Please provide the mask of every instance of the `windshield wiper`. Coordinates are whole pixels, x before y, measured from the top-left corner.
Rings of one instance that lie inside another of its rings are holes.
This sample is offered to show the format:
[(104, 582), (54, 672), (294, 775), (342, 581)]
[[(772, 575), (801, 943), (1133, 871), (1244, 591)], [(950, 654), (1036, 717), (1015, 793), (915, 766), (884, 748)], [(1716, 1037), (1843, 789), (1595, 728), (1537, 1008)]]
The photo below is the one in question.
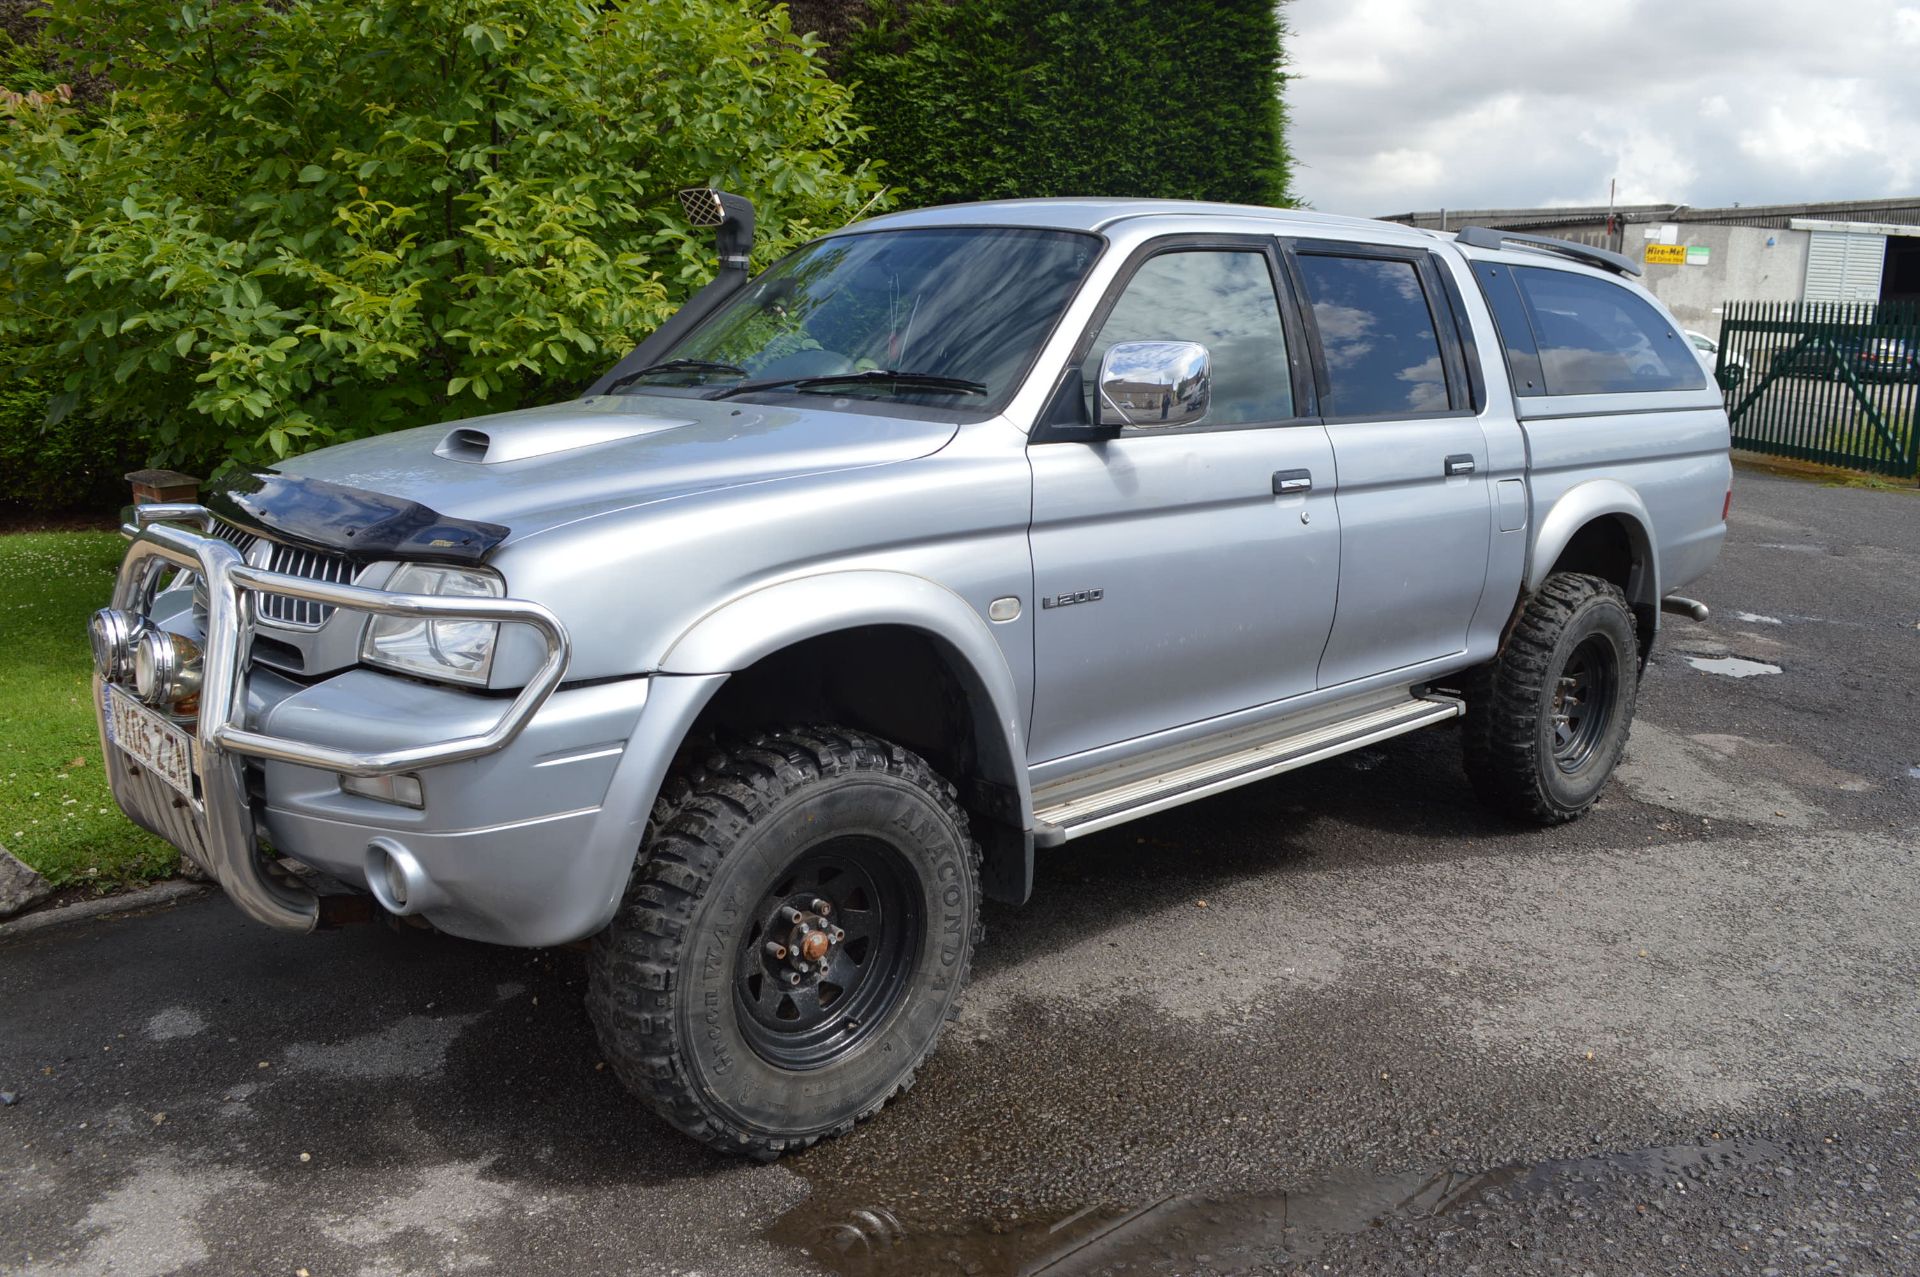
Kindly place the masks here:
[(728, 363), (697, 359), (677, 358), (646, 366), (623, 375), (611, 382), (602, 393), (610, 393), (643, 377), (659, 373), (680, 371), (699, 372), (718, 372), (742, 376), (746, 375), (747, 369)]
[(930, 373), (887, 369), (870, 369), (843, 373), (743, 382), (724, 389), (708, 398), (721, 399), (752, 391), (781, 388), (804, 390), (820, 386), (885, 383), (901, 385), (910, 388), (970, 395), (985, 395), (988, 391), (984, 384), (976, 381)]

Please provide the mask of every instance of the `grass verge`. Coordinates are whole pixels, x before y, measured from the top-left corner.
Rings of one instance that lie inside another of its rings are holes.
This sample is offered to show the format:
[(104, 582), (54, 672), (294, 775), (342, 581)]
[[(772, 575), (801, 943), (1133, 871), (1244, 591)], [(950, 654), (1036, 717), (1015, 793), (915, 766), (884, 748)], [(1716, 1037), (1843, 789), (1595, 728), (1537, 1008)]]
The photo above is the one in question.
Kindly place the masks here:
[(176, 851), (131, 823), (116, 808), (107, 789), (90, 701), (90, 661), (85, 626), (90, 613), (107, 602), (125, 542), (113, 532), (35, 532), (0, 535), (0, 843), (56, 886), (116, 888), (172, 874), (178, 866)]

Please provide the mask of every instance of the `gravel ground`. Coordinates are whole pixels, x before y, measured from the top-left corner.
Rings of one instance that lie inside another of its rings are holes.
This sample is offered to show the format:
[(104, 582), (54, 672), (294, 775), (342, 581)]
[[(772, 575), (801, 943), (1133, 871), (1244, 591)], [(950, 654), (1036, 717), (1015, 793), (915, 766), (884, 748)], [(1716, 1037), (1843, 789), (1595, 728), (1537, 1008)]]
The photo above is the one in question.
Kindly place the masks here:
[[(497, 950), (375, 927), (303, 939), (259, 929), (218, 898), (26, 936), (0, 948), (0, 1139), (0, 1271), (25, 1274), (404, 1273), (1212, 1273), (1909, 1273), (1920, 1271), (1920, 837), (1920, 749), (1912, 724), (1920, 681), (1920, 494), (1841, 488), (1742, 472), (1723, 563), (1694, 590), (1716, 613), (1704, 626), (1673, 620), (1644, 687), (1628, 764), (1590, 818), (1547, 833), (1501, 825), (1466, 796), (1453, 734), (1438, 729), (1085, 840), (1046, 857), (1033, 904), (988, 912), (988, 940), (960, 1020), (912, 1094), (854, 1134), (770, 1167), (730, 1162), (677, 1137), (628, 1102), (598, 1059), (582, 1009), (580, 954)], [(1779, 669), (1740, 678), (1715, 671), (1727, 658)]]

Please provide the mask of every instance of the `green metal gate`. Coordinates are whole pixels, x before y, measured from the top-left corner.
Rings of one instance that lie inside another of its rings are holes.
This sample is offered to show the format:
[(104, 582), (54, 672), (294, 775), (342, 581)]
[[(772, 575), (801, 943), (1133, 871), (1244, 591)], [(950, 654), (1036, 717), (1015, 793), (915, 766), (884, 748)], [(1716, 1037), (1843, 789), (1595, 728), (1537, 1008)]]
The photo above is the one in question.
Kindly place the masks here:
[(1920, 439), (1916, 432), (1916, 406), (1920, 401), (1920, 307), (1912, 304), (1730, 302), (1725, 306), (1716, 376), (1724, 391), (1735, 447), (1911, 479), (1920, 477)]

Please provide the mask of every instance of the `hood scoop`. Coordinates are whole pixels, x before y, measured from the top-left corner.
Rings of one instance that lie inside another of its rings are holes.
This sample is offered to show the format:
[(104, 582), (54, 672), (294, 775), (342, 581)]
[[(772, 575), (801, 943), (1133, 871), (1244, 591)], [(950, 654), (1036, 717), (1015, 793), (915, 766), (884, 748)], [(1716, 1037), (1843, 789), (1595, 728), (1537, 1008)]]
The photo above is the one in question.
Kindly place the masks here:
[(549, 419), (517, 422), (501, 419), (485, 425), (457, 425), (434, 448), (435, 454), (446, 459), (477, 464), (496, 464), (529, 459), (628, 439), (694, 424), (691, 420), (677, 420), (646, 416), (621, 414), (557, 420)]

